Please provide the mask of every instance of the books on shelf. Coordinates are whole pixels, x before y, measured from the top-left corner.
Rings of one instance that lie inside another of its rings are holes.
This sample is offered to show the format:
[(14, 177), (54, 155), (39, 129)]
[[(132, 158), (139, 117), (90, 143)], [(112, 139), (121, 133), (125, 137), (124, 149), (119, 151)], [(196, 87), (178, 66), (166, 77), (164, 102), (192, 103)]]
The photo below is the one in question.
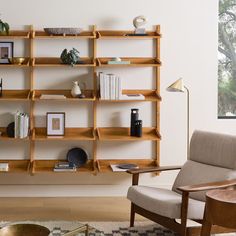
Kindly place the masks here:
[(73, 172), (77, 170), (75, 166), (71, 165), (71, 163), (67, 162), (58, 162), (60, 163), (56, 163), (54, 167), (54, 171), (57, 172), (68, 172), (66, 171), (70, 172)]
[(144, 95), (140, 94), (122, 94), (120, 98), (120, 100), (145, 100), (145, 99)]
[(19, 112), (20, 111), (17, 111), (14, 118), (15, 124), (15, 138), (24, 138), (28, 137), (29, 129), (29, 118), (28, 114)]
[(0, 172), (5, 172), (9, 171), (9, 164), (7, 163), (0, 163)]
[(124, 65), (131, 64), (130, 61), (119, 61), (111, 60), (107, 62), (107, 64), (112, 65)]
[(135, 168), (135, 169), (139, 167), (138, 166), (134, 164), (110, 164), (110, 166), (113, 172), (126, 172), (127, 170)]
[(40, 97), (40, 99), (66, 99), (66, 96), (65, 95), (57, 94), (42, 94)]
[(100, 95), (101, 99), (108, 100), (119, 100), (122, 94), (121, 79), (121, 78), (113, 74), (106, 74), (102, 72), (99, 73), (100, 89)]

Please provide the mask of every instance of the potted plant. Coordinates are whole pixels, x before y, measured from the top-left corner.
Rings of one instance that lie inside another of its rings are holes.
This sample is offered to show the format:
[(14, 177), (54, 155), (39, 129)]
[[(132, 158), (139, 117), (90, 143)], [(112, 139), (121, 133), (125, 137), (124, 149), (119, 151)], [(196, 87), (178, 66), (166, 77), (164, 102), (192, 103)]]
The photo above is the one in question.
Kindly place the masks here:
[(3, 35), (7, 34), (8, 35), (9, 34), (9, 30), (10, 28), (8, 23), (4, 22), (0, 19), (0, 34), (4, 34)]

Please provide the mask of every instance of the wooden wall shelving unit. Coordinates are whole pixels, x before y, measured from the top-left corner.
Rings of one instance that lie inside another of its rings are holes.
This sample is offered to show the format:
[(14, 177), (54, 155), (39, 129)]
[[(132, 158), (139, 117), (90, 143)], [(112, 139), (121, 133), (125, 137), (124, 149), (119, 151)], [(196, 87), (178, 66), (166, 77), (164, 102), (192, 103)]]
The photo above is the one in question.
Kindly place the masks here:
[[(37, 173), (58, 173), (53, 171), (53, 168), (56, 163), (66, 158), (55, 160), (37, 160), (34, 155), (35, 151), (35, 141), (43, 142), (58, 141), (64, 142), (69, 141), (90, 141), (93, 146), (93, 156), (84, 167), (78, 169), (75, 173), (84, 172), (89, 172), (93, 173), (102, 172), (111, 172), (110, 164), (125, 163), (135, 163), (140, 167), (151, 167), (159, 165), (160, 147), (160, 104), (161, 100), (160, 91), (160, 68), (161, 64), (160, 57), (160, 27), (158, 24), (155, 31), (148, 31), (146, 36), (130, 36), (134, 31), (101, 30), (97, 30), (95, 25), (92, 31), (85, 31), (78, 35), (58, 35), (60, 36), (49, 35), (43, 31), (34, 31), (32, 25), (29, 31), (10, 31), (10, 35), (0, 35), (0, 40), (28, 40), (29, 50), (30, 54), (22, 65), (0, 64), (0, 68), (3, 67), (18, 69), (25, 68), (29, 69), (30, 78), (30, 88), (22, 90), (3, 90), (3, 95), (0, 99), (0, 106), (2, 102), (28, 102), (30, 106), (30, 137), (23, 139), (10, 138), (6, 136), (6, 127), (0, 127), (0, 129), (3, 133), (0, 138), (0, 142), (5, 141), (10, 141), (29, 142), (30, 147), (29, 156), (24, 160), (15, 160), (1, 159), (0, 162), (8, 162), (10, 167), (8, 173), (24, 173), (28, 172), (32, 174)], [(71, 96), (69, 90), (37, 90), (34, 86), (34, 68), (38, 67), (43, 68), (51, 67), (56, 69), (58, 67), (70, 67), (61, 63), (59, 57), (34, 57), (34, 49), (35, 39), (39, 40), (43, 39), (58, 40), (68, 39), (75, 40), (90, 40), (92, 47), (92, 56), (81, 58), (84, 63), (74, 66), (78, 68), (83, 67), (88, 67), (93, 73), (93, 89), (85, 90), (85, 98), (81, 99), (76, 99)], [(103, 67), (109, 68), (136, 67), (152, 67), (155, 71), (156, 89), (144, 90), (123, 90), (124, 94), (140, 93), (144, 95), (145, 100), (103, 100), (99, 98), (99, 94), (97, 90), (97, 70)], [(46, 127), (35, 127), (34, 111), (36, 103), (52, 103), (52, 105), (56, 102), (65, 103), (78, 102), (91, 102), (93, 106), (93, 127), (79, 128), (81, 127), (66, 127), (64, 136), (60, 138), (46, 136)], [(151, 102), (155, 104), (156, 110), (156, 127), (143, 127), (143, 135), (141, 138), (129, 136), (129, 128), (125, 127), (97, 127), (97, 103), (124, 103), (126, 102)], [(109, 39), (132, 40), (154, 40), (155, 50), (155, 57), (126, 57), (121, 60), (128, 60), (132, 63), (123, 65), (109, 65), (107, 63), (110, 58), (104, 57), (97, 57), (97, 40), (107, 40)], [(152, 159), (148, 158), (138, 159), (128, 158), (116, 159), (102, 159), (97, 156), (97, 142), (109, 141), (113, 142), (120, 141), (128, 142), (132, 141), (145, 141), (148, 140), (156, 143), (155, 155)], [(55, 100), (51, 99), (40, 100), (40, 94), (61, 94), (66, 96), (66, 99)], [(66, 173), (71, 174), (71, 172)]]

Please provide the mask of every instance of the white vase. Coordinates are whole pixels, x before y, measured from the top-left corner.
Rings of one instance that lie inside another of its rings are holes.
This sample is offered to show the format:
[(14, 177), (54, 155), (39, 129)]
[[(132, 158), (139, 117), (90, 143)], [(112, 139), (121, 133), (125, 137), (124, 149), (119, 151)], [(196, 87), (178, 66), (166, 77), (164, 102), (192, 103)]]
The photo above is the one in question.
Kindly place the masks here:
[(74, 81), (73, 84), (71, 91), (71, 93), (72, 97), (76, 97), (80, 95), (81, 95), (81, 90), (77, 81)]

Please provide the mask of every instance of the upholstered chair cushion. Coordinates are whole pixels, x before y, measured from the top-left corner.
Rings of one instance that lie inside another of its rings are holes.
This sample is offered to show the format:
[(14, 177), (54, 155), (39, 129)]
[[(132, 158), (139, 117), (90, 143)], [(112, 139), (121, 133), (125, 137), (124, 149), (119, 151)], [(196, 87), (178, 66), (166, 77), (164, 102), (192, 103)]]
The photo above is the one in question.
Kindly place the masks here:
[[(144, 186), (131, 186), (128, 191), (127, 198), (133, 203), (147, 210), (160, 215), (175, 219), (180, 219), (181, 215), (181, 205), (182, 199), (182, 195), (170, 190)], [(203, 217), (204, 208), (205, 202), (189, 199), (188, 217), (192, 219), (202, 219)]]
[(190, 144), (190, 160), (210, 165), (215, 166), (231, 169), (236, 169), (236, 136), (215, 133), (202, 131), (195, 131), (192, 136)]
[[(172, 190), (178, 193), (180, 193), (181, 192), (177, 190), (178, 187), (183, 186), (197, 184), (212, 182), (230, 179), (235, 179), (236, 177), (236, 170), (229, 169), (200, 163), (198, 162), (190, 160), (186, 162), (177, 176), (174, 183)], [(199, 192), (191, 193), (190, 196), (191, 198), (202, 201), (205, 201), (205, 192), (201, 191), (203, 192)]]

